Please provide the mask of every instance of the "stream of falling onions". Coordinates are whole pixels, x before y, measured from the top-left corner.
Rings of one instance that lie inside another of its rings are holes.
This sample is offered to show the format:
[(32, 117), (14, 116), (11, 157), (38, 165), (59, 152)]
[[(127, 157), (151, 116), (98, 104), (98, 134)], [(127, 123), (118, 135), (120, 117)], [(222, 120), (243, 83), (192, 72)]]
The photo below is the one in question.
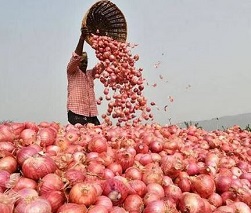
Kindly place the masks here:
[[(92, 48), (95, 49), (95, 53), (100, 62), (95, 66), (96, 72), (95, 78), (99, 78), (100, 82), (104, 85), (104, 91), (103, 91), (105, 98), (108, 102), (108, 107), (106, 113), (101, 115), (105, 123), (112, 125), (111, 117), (112, 118), (117, 121), (116, 125), (119, 126), (123, 124), (128, 125), (136, 125), (144, 120), (153, 120), (153, 116), (151, 112), (151, 107), (147, 103), (147, 99), (143, 96), (144, 84), (144, 79), (142, 75), (143, 69), (141, 68), (137, 69), (135, 66), (135, 62), (139, 59), (139, 55), (132, 55), (130, 43), (116, 41), (109, 37), (103, 36), (92, 35), (90, 40)], [(97, 103), (101, 104), (103, 97), (100, 97)]]

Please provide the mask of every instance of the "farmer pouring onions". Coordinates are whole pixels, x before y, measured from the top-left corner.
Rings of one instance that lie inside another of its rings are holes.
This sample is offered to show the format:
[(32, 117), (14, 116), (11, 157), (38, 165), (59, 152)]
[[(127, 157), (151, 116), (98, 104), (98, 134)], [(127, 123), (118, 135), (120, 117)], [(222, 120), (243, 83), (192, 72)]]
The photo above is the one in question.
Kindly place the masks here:
[(83, 125), (88, 123), (92, 123), (95, 125), (100, 125), (100, 122), (97, 116), (98, 114), (97, 105), (95, 97), (94, 86), (94, 80), (97, 69), (92, 69), (88, 70), (87, 68), (88, 62), (87, 53), (83, 51), (84, 44), (86, 38), (89, 33), (87, 28), (83, 27), (81, 30), (81, 34), (76, 48), (72, 55), (67, 67), (67, 76), (68, 84), (67, 91), (68, 89), (67, 101), (68, 121), (73, 125), (79, 123)]

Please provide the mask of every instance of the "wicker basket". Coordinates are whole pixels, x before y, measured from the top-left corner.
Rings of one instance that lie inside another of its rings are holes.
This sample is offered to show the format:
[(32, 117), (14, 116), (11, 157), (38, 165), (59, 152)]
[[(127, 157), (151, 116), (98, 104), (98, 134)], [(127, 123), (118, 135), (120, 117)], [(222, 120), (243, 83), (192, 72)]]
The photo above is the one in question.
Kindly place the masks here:
[[(86, 26), (90, 32), (91, 33), (97, 35), (104, 36), (108, 36), (116, 40), (121, 42), (125, 42), (127, 38), (127, 25), (126, 20), (123, 14), (119, 8), (113, 3), (107, 0), (101, 0), (92, 5), (91, 7), (86, 13), (82, 21), (82, 27)], [(91, 44), (90, 39), (89, 35), (86, 39), (87, 43)]]

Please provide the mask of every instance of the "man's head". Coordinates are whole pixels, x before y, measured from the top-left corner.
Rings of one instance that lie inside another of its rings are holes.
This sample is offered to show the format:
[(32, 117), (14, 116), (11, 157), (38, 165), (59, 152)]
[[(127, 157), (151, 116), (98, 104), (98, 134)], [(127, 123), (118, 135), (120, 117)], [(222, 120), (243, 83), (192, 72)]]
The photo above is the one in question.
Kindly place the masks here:
[(81, 58), (80, 64), (79, 67), (81, 71), (85, 73), (88, 65), (88, 60), (87, 53), (85, 52), (83, 52)]

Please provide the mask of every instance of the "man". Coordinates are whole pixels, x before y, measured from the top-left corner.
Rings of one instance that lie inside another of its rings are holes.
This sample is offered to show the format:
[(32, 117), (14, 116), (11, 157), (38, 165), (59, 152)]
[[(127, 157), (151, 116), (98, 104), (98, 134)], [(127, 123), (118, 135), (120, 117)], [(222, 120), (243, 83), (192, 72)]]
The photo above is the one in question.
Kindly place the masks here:
[(88, 60), (86, 52), (83, 52), (84, 43), (86, 38), (88, 35), (88, 31), (85, 27), (81, 29), (81, 35), (74, 53), (73, 53), (69, 63), (67, 67), (68, 91), (67, 107), (68, 113), (68, 119), (69, 123), (73, 124), (79, 123), (83, 125), (88, 123), (92, 123), (95, 125), (100, 125), (99, 119), (97, 117), (98, 113), (96, 100), (95, 97), (94, 87), (95, 69), (87, 70)]

